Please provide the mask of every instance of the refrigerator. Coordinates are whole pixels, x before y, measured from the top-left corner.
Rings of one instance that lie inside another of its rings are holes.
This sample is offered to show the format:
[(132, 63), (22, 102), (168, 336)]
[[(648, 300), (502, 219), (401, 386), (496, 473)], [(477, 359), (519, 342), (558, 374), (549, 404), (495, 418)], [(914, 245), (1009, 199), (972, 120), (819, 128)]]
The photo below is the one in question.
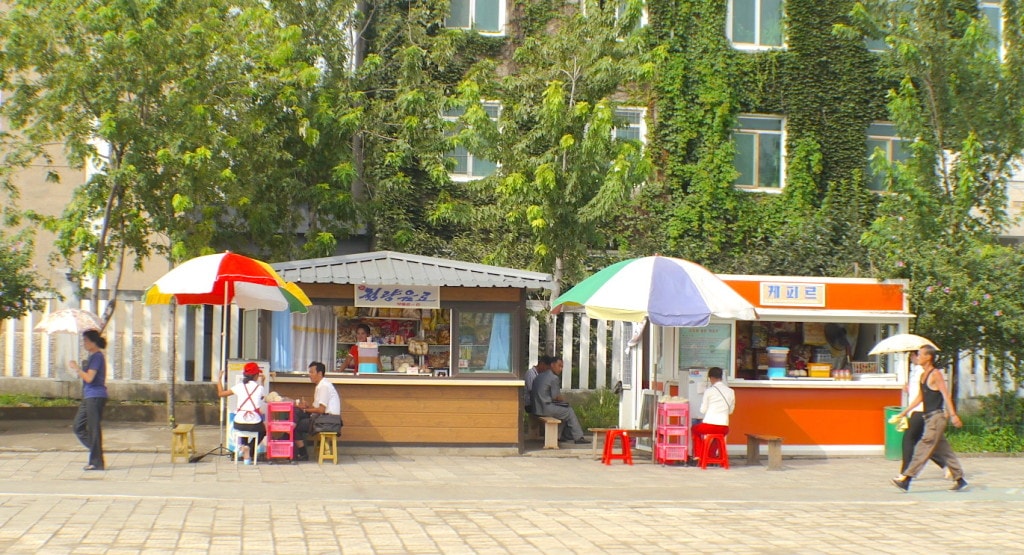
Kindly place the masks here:
[[(704, 416), (699, 413), (702, 403), (703, 396), (708, 386), (707, 374), (708, 369), (704, 367), (690, 367), (685, 370), (686, 380), (686, 393), (689, 404), (689, 412), (691, 420), (691, 426)], [(692, 436), (692, 431), (688, 436), (688, 453), (693, 453)]]

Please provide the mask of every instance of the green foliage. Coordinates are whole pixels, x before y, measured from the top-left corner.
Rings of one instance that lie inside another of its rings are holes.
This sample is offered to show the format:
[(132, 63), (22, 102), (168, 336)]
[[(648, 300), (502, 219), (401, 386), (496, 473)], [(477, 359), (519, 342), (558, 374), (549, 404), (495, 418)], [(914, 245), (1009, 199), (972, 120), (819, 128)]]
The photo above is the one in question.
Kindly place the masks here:
[(583, 429), (594, 428), (608, 428), (618, 426), (619, 418), (619, 396), (606, 388), (602, 388), (579, 397), (577, 401), (572, 404)]
[(29, 312), (41, 310), (45, 302), (39, 294), (45, 290), (41, 278), (32, 268), (33, 243), (31, 231), (22, 231), (13, 236), (7, 238), (0, 229), (0, 321), (12, 318), (19, 318)]
[[(1009, 371), (1018, 380), (1021, 376), (1017, 362), (1024, 354), (1019, 338), (1024, 330), (1024, 292), (1012, 284), (1021, 282), (1022, 251), (998, 244), (998, 236), (1006, 224), (1006, 181), (1022, 149), (1024, 98), (1007, 92), (1024, 88), (1024, 75), (1019, 70), (1022, 44), (1015, 40), (1008, 40), (1005, 65), (990, 44), (986, 25), (973, 3), (863, 2), (854, 13), (854, 23), (862, 33), (884, 36), (891, 48), (884, 54), (881, 72), (896, 84), (889, 93), (887, 110), (903, 136), (916, 138), (911, 148), (914, 156), (905, 164), (876, 164), (887, 172), (889, 192), (880, 203), (878, 217), (863, 238), (878, 276), (910, 279), (912, 309), (917, 315), (916, 330), (938, 342), (946, 352), (984, 353), (997, 372)], [(1011, 16), (1017, 3), (1007, 3), (1006, 34), (1008, 38), (1020, 35), (1020, 20)]]
[[(488, 61), (478, 65), (460, 86), (459, 107), (465, 110), (454, 142), (476, 155), (500, 164), (494, 176), (473, 182), (467, 186), (482, 198), (492, 197), (496, 212), (510, 226), (524, 230), (524, 234), (511, 234), (512, 239), (527, 235), (532, 253), (530, 267), (553, 271), (555, 282), (561, 284), (564, 275), (576, 280), (584, 275), (582, 263), (591, 247), (607, 243), (601, 232), (608, 213), (629, 200), (635, 188), (648, 177), (652, 166), (638, 142), (614, 139), (615, 108), (625, 103), (612, 99), (615, 92), (644, 82), (653, 68), (653, 60), (641, 47), (640, 39), (629, 18), (616, 21), (614, 6), (592, 4), (583, 14), (554, 14), (548, 24), (558, 28), (557, 34), (542, 30), (524, 38), (511, 55), (512, 73)], [(502, 110), (494, 122), (482, 110), (481, 101), (500, 100)]]
[(75, 406), (79, 404), (79, 400), (67, 398), (48, 398), (25, 394), (0, 394), (0, 406), (7, 407), (60, 407)]
[(1012, 427), (991, 425), (982, 418), (977, 416), (965, 417), (962, 429), (950, 427), (947, 433), (947, 438), (954, 450), (959, 453), (1017, 453), (1024, 452), (1024, 437), (1017, 432)]
[(318, 71), (302, 59), (301, 34), (296, 27), (284, 26), (263, 2), (212, 0), (132, 4), (63, 0), (52, 2), (12, 2), (0, 18), (0, 88), (9, 91), (0, 113), (25, 141), (17, 144), (18, 164), (29, 163), (53, 143), (61, 144), (72, 167), (93, 164), (98, 170), (78, 191), (62, 216), (46, 223), (58, 235), (57, 248), (81, 273), (99, 277), (129, 254), (141, 265), (153, 253), (180, 259), (235, 245), (281, 253), (290, 249), (290, 233), (303, 218), (294, 208), (296, 187), (281, 186), (298, 164), (287, 147), (288, 140), (316, 142), (321, 134), (309, 125), (302, 96), (316, 81)]

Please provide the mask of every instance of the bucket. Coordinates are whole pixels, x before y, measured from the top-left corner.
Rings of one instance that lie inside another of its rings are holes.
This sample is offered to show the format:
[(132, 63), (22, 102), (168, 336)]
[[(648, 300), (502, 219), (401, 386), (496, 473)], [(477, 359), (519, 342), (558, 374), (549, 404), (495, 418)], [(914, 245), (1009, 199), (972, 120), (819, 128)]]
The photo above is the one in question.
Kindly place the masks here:
[(788, 361), (789, 347), (767, 347), (768, 357), (768, 363), (769, 369), (774, 368), (781, 368), (785, 369), (788, 365)]
[(769, 379), (774, 378), (782, 378), (786, 377), (786, 368), (780, 367), (769, 367), (768, 370), (767, 376)]

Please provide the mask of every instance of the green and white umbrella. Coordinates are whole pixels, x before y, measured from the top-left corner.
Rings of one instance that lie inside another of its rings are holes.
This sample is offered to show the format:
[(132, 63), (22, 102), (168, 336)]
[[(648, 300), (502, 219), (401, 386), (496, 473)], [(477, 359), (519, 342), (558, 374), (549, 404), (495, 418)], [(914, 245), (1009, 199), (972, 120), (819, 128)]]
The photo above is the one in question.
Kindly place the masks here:
[(754, 320), (758, 317), (754, 306), (713, 273), (696, 263), (681, 259), (657, 255), (627, 260), (611, 265), (586, 279), (552, 302), (552, 312), (557, 313), (564, 307), (582, 306), (590, 318), (638, 322), (647, 319), (655, 325), (678, 327), (702, 327), (708, 324), (711, 316), (729, 319)]

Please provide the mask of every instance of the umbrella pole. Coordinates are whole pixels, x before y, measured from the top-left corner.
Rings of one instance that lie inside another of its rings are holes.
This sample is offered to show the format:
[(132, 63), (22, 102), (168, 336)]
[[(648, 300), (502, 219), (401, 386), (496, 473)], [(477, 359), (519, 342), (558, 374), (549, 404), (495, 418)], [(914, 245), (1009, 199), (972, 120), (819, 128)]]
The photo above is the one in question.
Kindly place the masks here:
[[(225, 382), (221, 384), (227, 389), (227, 356), (226, 335), (228, 304), (228, 286), (224, 287), (224, 303), (222, 307), (221, 349), (220, 362), (220, 375), (223, 375)], [(221, 454), (227, 455), (229, 452), (225, 447), (229, 442), (227, 426), (227, 407), (226, 398), (220, 397), (220, 420), (222, 441), (221, 448)], [(256, 453), (253, 453), (254, 458)]]
[(169, 388), (168, 395), (168, 419), (169, 425), (172, 429), (176, 427), (175, 402), (176, 403), (175, 387), (176, 383), (176, 369), (174, 353), (176, 352), (176, 334), (174, 334), (176, 317), (176, 301), (172, 298), (168, 317), (171, 343), (170, 356)]

